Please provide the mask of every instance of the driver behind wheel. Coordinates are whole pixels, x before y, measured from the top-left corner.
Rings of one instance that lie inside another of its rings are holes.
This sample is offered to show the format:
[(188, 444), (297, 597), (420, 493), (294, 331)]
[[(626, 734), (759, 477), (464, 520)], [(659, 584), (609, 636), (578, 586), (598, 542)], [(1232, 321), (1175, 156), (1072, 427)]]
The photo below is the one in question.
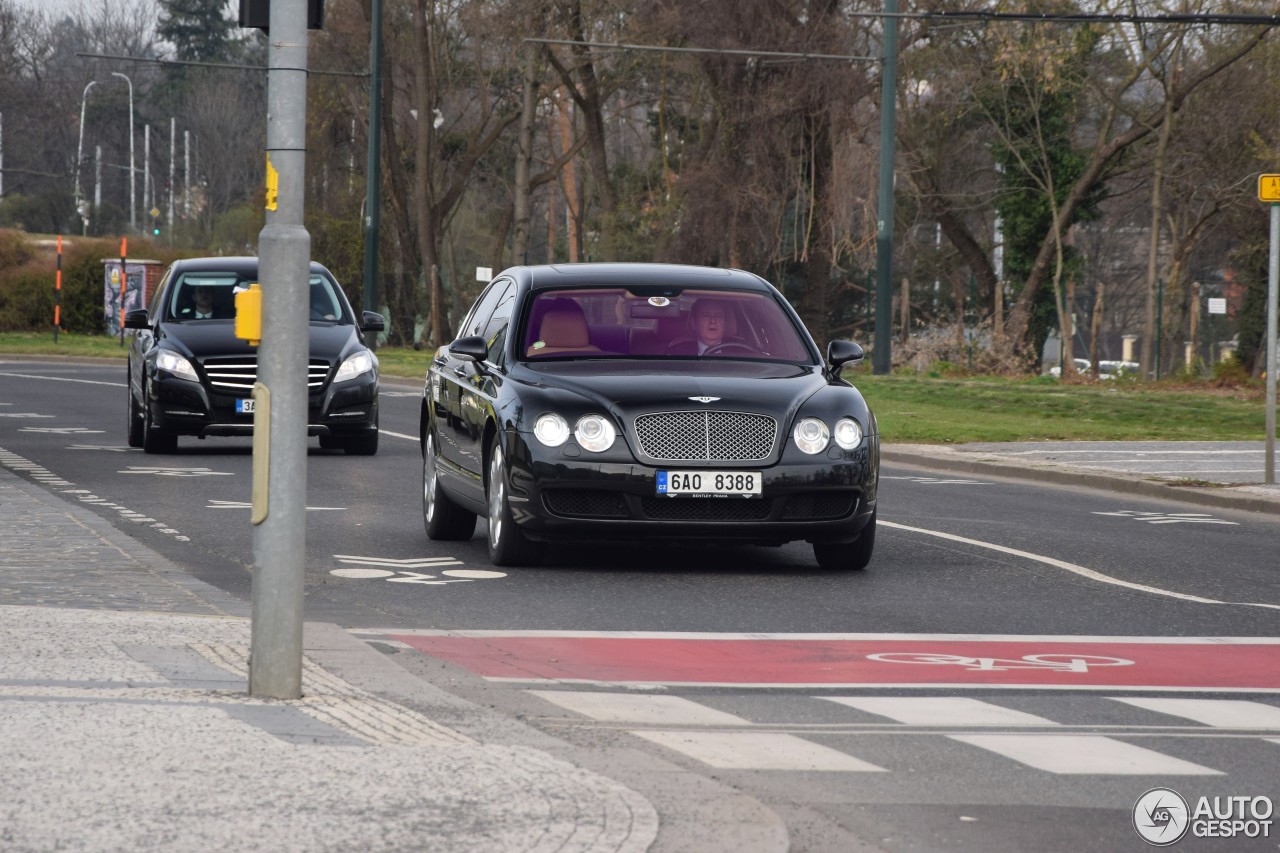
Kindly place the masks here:
[(677, 355), (703, 355), (709, 350), (727, 343), (741, 343), (740, 339), (732, 336), (732, 327), (735, 325), (732, 312), (732, 306), (725, 300), (705, 296), (696, 302), (691, 313), (695, 339), (683, 339), (672, 343), (668, 350), (668, 354)]

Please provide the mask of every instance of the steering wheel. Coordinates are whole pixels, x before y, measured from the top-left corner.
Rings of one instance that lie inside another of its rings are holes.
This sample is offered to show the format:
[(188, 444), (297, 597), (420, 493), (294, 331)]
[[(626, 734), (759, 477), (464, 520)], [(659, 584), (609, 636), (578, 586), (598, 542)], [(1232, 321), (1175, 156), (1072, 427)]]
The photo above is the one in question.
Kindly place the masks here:
[(738, 342), (724, 342), (709, 347), (703, 352), (703, 356), (727, 354), (733, 352), (743, 353), (749, 355), (758, 355), (757, 351), (752, 347), (744, 343)]

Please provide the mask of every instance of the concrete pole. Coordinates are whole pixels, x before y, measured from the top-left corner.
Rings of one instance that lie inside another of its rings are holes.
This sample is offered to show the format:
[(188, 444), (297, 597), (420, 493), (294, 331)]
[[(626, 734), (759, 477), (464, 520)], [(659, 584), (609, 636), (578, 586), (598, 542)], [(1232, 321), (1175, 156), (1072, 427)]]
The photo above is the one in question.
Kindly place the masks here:
[(1277, 327), (1278, 291), (1280, 287), (1280, 204), (1271, 204), (1270, 209), (1270, 235), (1266, 351), (1266, 443), (1265, 448), (1264, 483), (1275, 484), (1275, 456), (1277, 389)]
[(190, 153), (190, 130), (184, 130), (184, 181), (183, 204), (183, 219), (186, 220), (190, 219), (191, 213), (191, 176)]
[(131, 79), (122, 72), (111, 72), (113, 76), (121, 77), (128, 84), (129, 102), (129, 129), (130, 163), (129, 185), (130, 189), (130, 226), (135, 231), (137, 226), (136, 217), (136, 202), (134, 124), (133, 89)]
[[(96, 81), (89, 81), (83, 91), (80, 117), (79, 136), (75, 168), (74, 199), (77, 213), (83, 220), (87, 219), (86, 213), (81, 196), (80, 171), (83, 160), (83, 151), (85, 110), (88, 94), (91, 88), (96, 85)], [(82, 230), (87, 232), (87, 221)]]
[(100, 145), (95, 145), (95, 174), (94, 197), (95, 219), (97, 216), (97, 212), (101, 205), (102, 175), (102, 153)]
[(142, 194), (144, 207), (149, 211), (153, 207), (154, 201), (154, 195), (150, 194), (151, 182), (149, 165), (150, 157), (150, 123), (144, 126), (144, 144), (143, 189)]
[[(275, 0), (270, 9), (267, 139), (267, 220), (259, 238), (259, 274), (263, 290), (263, 336), (258, 355), (258, 381), (270, 390), (267, 419), (269, 423), (266, 516), (254, 530), (251, 633), (250, 694), (287, 700), (301, 697), (302, 622), (303, 618), (307, 439), (308, 279), (311, 239), (303, 224), (307, 78), (307, 0)], [(264, 429), (264, 418), (256, 413), (255, 430)]]
[(169, 193), (167, 213), (167, 230), (171, 243), (173, 238), (174, 216), (175, 174), (176, 142), (176, 117), (171, 117), (170, 127), (169, 176)]

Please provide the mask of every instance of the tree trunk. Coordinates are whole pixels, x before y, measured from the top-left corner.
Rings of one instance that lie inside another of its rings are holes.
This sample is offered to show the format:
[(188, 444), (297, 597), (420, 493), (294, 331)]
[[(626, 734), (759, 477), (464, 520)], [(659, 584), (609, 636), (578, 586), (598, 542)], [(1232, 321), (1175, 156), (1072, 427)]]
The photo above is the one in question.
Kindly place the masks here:
[(1172, 126), (1172, 101), (1166, 98), (1164, 118), (1153, 163), (1153, 181), (1151, 201), (1151, 218), (1146, 287), (1146, 315), (1142, 345), (1141, 370), (1148, 375), (1153, 371), (1152, 348), (1157, 320), (1156, 313), (1156, 296), (1158, 273), (1158, 258), (1160, 239), (1163, 201), (1162, 192), (1167, 148)]
[(513, 216), (514, 222), (513, 263), (527, 265), (531, 226), (531, 194), (530, 173), (533, 154), (533, 142), (536, 108), (537, 85), (534, 48), (530, 45), (526, 49), (522, 88), (522, 107), (518, 139), (518, 155), (516, 160)]

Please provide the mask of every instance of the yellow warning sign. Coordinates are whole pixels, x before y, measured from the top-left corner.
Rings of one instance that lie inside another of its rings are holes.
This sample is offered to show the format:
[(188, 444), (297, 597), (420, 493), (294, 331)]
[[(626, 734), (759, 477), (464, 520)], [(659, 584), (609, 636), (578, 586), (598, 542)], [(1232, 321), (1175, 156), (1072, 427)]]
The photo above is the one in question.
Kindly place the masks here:
[(278, 206), (279, 182), (279, 173), (275, 168), (271, 161), (269, 152), (266, 158), (266, 185), (265, 206), (267, 210), (276, 211)]
[(1280, 203), (1280, 174), (1264, 174), (1259, 176), (1258, 193), (1259, 201)]

